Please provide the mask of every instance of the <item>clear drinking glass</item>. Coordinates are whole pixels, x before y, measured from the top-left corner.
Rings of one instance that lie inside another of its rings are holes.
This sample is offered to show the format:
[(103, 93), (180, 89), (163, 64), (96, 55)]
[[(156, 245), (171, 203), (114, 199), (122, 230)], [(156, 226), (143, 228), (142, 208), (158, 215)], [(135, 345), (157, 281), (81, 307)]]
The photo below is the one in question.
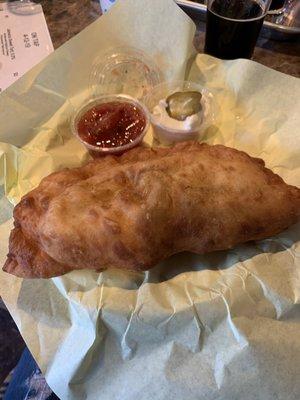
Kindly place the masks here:
[(8, 6), (11, 12), (15, 13), (16, 14), (26, 15), (35, 14), (41, 12), (41, 9), (38, 4), (40, 2), (33, 0), (35, 1), (27, 0), (7, 0)]
[(104, 14), (106, 12), (115, 4), (116, 0), (99, 0), (100, 2), (101, 9)]
[(207, 7), (206, 33), (205, 46), (205, 52), (216, 57), (223, 59), (251, 58), (254, 50), (255, 45), (265, 17), (269, 8), (271, 0), (207, 0)]

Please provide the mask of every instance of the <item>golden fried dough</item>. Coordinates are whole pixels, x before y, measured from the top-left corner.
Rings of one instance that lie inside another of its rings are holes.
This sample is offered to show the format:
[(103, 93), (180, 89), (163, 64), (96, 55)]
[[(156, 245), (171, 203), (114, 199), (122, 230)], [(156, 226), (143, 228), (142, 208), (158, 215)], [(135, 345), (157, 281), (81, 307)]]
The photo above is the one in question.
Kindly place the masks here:
[(201, 254), (217, 250), (229, 249), (240, 243), (261, 239), (274, 235), (296, 222), (300, 214), (300, 189), (285, 184), (283, 180), (265, 167), (262, 160), (252, 158), (245, 153), (220, 145), (213, 146), (190, 142), (179, 144), (172, 148), (136, 148), (118, 158), (110, 156), (93, 161), (82, 167), (58, 172), (44, 178), (38, 187), (23, 197), (14, 210), (15, 227), (10, 236), (9, 253), (3, 270), (21, 277), (46, 278), (61, 275), (76, 269), (104, 269), (111, 266), (131, 270), (146, 270), (173, 254), (183, 251), (189, 251)]

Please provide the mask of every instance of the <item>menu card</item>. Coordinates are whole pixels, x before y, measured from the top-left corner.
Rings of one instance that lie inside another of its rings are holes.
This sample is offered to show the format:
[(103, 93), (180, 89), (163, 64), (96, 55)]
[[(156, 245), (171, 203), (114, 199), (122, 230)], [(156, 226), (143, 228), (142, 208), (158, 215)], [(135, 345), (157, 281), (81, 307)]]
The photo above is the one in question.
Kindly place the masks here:
[(30, 14), (23, 14), (22, 10), (25, 6), (16, 2), (10, 3), (0, 3), (0, 92), (3, 91), (31, 68), (53, 51), (53, 47), (41, 5), (36, 4), (33, 9), (34, 13)]

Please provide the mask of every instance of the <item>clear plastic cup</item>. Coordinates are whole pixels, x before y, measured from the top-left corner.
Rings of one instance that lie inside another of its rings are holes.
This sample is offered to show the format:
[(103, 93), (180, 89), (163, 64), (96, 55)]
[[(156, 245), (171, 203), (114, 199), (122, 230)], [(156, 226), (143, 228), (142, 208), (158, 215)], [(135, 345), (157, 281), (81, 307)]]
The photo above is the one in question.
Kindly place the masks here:
[[(214, 113), (212, 105), (213, 101), (213, 95), (206, 89), (197, 83), (186, 81), (170, 81), (157, 85), (145, 96), (143, 100), (150, 113), (150, 117), (153, 128), (153, 135), (163, 144), (168, 145), (179, 141), (198, 140), (203, 136), (205, 131), (214, 120)], [(154, 115), (153, 111), (160, 101), (165, 99), (172, 94), (179, 91), (181, 92), (188, 91), (199, 91), (202, 95), (201, 103), (202, 107), (202, 111), (198, 121), (196, 121), (190, 129), (180, 127), (172, 128), (166, 124), (163, 120)]]
[[(93, 157), (97, 157), (106, 155), (111, 154), (115, 155), (120, 154), (140, 144), (142, 141), (149, 128), (150, 122), (149, 112), (145, 106), (139, 101), (127, 95), (120, 94), (118, 95), (104, 95), (99, 97), (95, 99), (90, 100), (82, 105), (78, 111), (74, 114), (71, 120), (71, 128), (72, 132), (80, 141), (87, 149)], [(83, 115), (89, 110), (96, 106), (102, 104), (109, 103), (114, 102), (131, 104), (137, 107), (144, 114), (145, 118), (145, 126), (143, 130), (133, 141), (117, 147), (103, 147), (91, 144), (82, 139), (79, 134), (78, 129), (78, 124)]]
[(162, 74), (152, 58), (147, 54), (141, 50), (133, 47), (122, 46), (108, 49), (99, 53), (96, 59), (92, 62), (90, 78), (90, 87), (94, 97), (98, 97), (105, 94), (124, 94), (140, 100), (147, 94), (147, 92), (160, 83)]

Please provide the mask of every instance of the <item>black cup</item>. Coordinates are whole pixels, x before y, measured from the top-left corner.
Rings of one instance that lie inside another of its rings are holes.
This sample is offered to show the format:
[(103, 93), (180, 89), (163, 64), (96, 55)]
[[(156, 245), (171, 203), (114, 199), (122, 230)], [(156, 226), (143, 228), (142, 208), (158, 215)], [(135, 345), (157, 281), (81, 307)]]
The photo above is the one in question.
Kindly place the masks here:
[(208, 0), (207, 11), (205, 49), (206, 53), (222, 59), (251, 58), (253, 54), (254, 48), (270, 4), (270, 0), (257, 2), (254, 0)]

